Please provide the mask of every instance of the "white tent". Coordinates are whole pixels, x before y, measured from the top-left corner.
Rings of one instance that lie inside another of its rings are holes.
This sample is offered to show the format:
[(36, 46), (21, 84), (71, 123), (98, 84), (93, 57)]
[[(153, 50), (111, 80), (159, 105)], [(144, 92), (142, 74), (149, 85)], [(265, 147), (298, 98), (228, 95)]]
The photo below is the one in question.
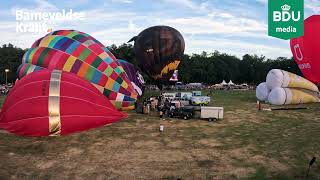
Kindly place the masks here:
[(228, 84), (230, 86), (236, 85), (230, 80)]
[(219, 84), (224, 85), (228, 85), (224, 79), (222, 83)]

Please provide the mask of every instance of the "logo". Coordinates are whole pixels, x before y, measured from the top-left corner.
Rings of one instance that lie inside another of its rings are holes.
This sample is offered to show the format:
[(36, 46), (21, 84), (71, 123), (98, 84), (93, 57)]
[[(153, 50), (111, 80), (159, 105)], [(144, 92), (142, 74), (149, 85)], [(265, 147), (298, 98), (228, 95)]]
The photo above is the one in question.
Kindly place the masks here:
[(269, 0), (268, 7), (268, 26), (269, 24), (268, 32), (269, 36), (270, 36), (286, 40), (298, 37), (304, 35), (304, 0)]
[(62, 11), (52, 12), (43, 12), (45, 11), (38, 12), (30, 10), (16, 9), (16, 32), (26, 33), (25, 32), (35, 33), (52, 32), (52, 29), (53, 23), (58, 22), (71, 21), (84, 20), (85, 14), (82, 12), (75, 12), (71, 9), (67, 10), (63, 9)]

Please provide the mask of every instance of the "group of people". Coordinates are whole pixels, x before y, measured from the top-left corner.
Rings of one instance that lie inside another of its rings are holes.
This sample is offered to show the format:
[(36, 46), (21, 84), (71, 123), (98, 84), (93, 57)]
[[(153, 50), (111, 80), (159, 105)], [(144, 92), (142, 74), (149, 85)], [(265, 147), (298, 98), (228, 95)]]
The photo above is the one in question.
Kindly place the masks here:
[(168, 98), (166, 98), (162, 95), (161, 95), (157, 97), (152, 97), (144, 99), (142, 105), (137, 104), (137, 112), (145, 114), (149, 114), (151, 110), (152, 111), (156, 111), (159, 113), (159, 117), (164, 120), (169, 117), (170, 117), (170, 114), (177, 109), (176, 104), (172, 103), (172, 101)]
[(3, 84), (1, 85), (0, 86), (0, 91), (1, 95), (7, 95), (9, 91), (12, 87), (12, 85), (11, 84), (5, 85), (7, 84)]

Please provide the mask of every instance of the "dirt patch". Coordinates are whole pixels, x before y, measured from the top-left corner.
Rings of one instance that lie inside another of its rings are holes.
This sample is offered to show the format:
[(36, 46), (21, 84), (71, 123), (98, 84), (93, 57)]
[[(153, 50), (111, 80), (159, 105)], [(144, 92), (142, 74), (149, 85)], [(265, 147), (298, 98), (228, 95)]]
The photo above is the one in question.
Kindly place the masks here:
[(57, 164), (57, 161), (50, 160), (48, 161), (41, 161), (36, 164), (36, 167), (41, 170), (43, 170), (51, 168)]
[(69, 148), (66, 153), (67, 153), (67, 156), (76, 156), (80, 155), (85, 151), (79, 148)]
[(150, 140), (146, 140), (148, 141), (142, 141), (134, 142), (133, 144), (138, 148), (157, 148), (162, 145), (158, 142)]
[(261, 155), (256, 155), (248, 159), (249, 162), (256, 163), (261, 165), (269, 169), (271, 170), (269, 171), (280, 171), (285, 172), (289, 170), (288, 166), (283, 164), (278, 161), (274, 159), (265, 157)]
[(208, 139), (202, 139), (197, 142), (200, 143), (202, 145), (210, 147), (217, 147), (222, 145), (223, 144), (218, 141), (212, 138)]
[(225, 120), (227, 120), (229, 124), (230, 123), (242, 123), (243, 121), (244, 120), (248, 122), (261, 123), (261, 117), (259, 117), (258, 112), (257, 110), (249, 110), (251, 111), (238, 109), (234, 111), (225, 112)]

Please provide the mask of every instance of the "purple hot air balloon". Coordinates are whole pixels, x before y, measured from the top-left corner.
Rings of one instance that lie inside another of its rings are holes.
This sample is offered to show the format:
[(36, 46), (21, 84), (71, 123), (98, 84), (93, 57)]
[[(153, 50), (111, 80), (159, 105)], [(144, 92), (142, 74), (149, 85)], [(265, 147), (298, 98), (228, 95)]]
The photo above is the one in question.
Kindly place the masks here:
[(126, 61), (125, 60), (117, 59), (117, 61), (123, 68), (132, 84), (134, 88), (140, 96), (143, 94), (145, 82), (143, 77), (139, 72), (138, 70), (133, 64)]

